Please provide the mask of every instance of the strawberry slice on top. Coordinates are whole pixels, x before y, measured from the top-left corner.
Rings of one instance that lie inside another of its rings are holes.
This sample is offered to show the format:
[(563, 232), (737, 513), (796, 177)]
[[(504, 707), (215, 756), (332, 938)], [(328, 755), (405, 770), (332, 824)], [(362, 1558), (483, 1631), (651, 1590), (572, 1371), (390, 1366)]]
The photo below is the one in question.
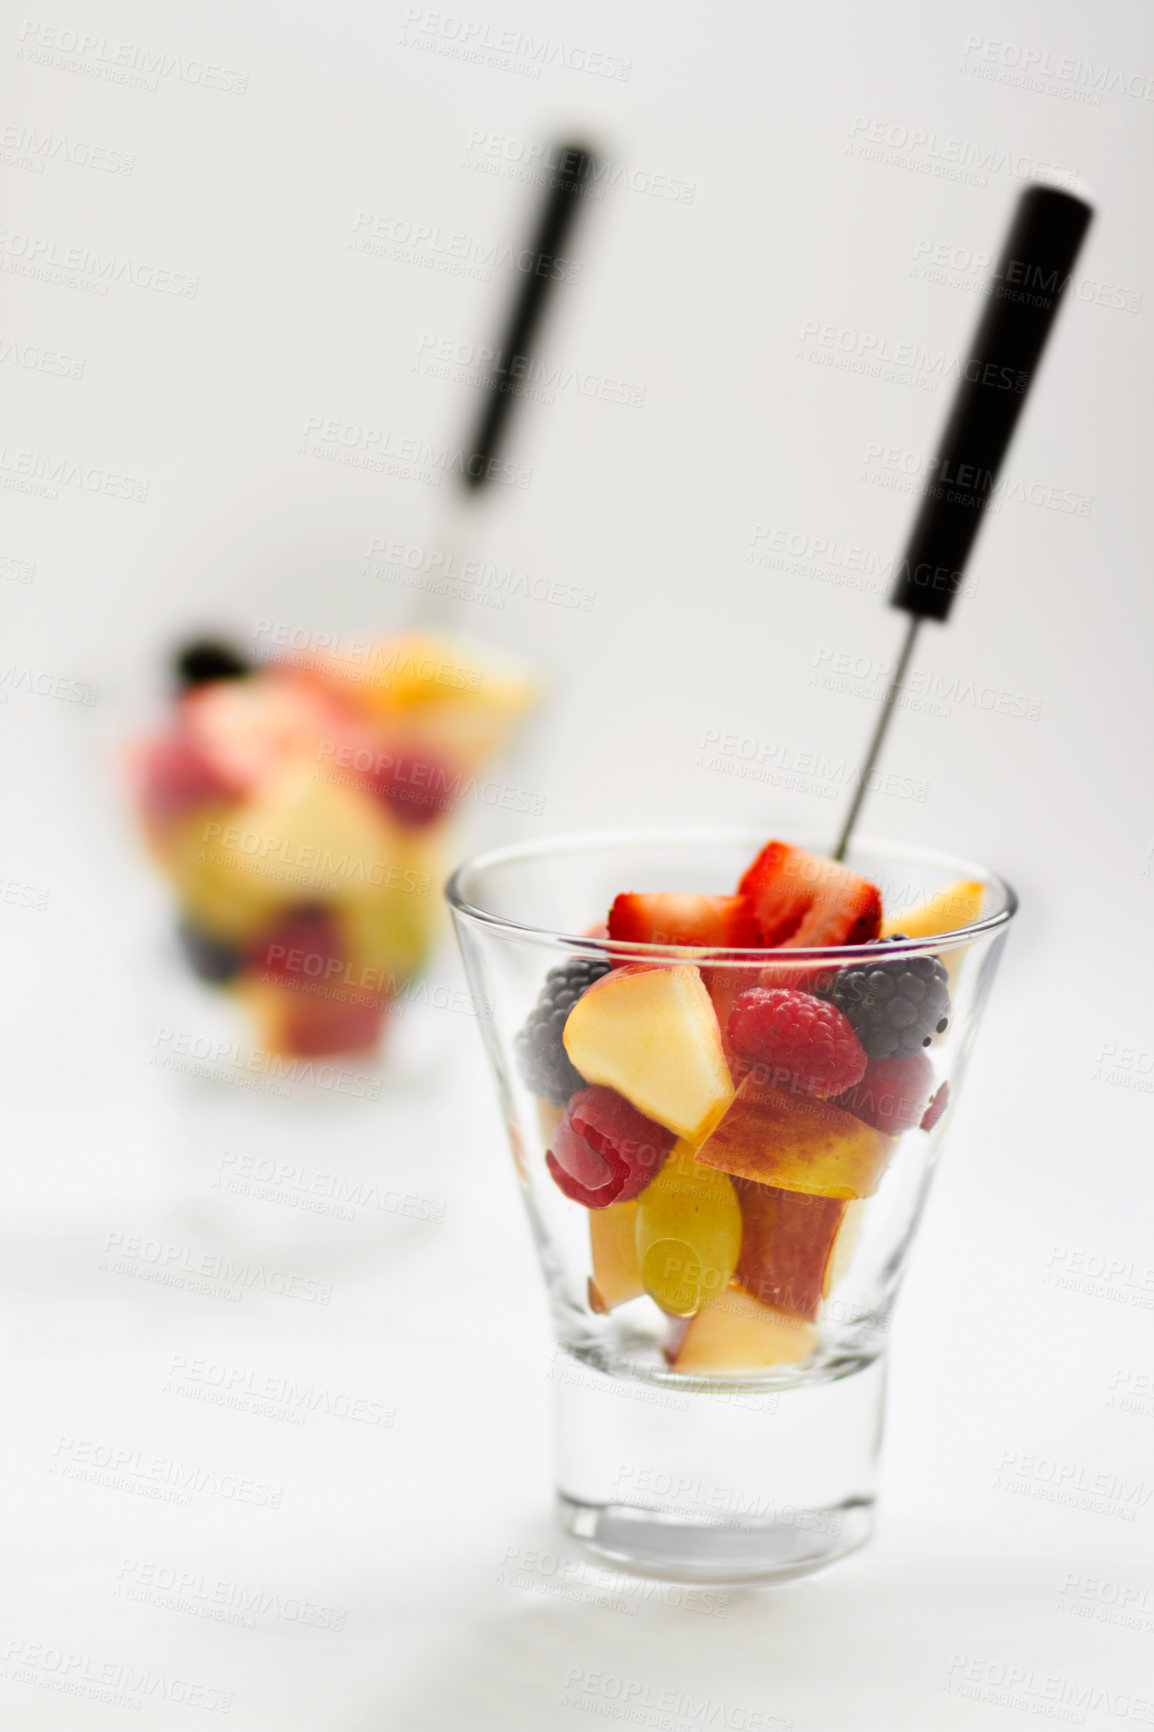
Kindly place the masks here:
[(775, 840), (768, 843), (742, 877), (738, 892), (750, 902), (760, 933), (760, 942), (767, 947), (819, 947), (864, 944), (879, 936), (882, 916), (881, 894), (875, 886), (841, 865)]
[(723, 896), (664, 892), (647, 894), (625, 893), (615, 899), (608, 916), (608, 937), (615, 941), (720, 948), (760, 948), (764, 942), (752, 903), (744, 894)]

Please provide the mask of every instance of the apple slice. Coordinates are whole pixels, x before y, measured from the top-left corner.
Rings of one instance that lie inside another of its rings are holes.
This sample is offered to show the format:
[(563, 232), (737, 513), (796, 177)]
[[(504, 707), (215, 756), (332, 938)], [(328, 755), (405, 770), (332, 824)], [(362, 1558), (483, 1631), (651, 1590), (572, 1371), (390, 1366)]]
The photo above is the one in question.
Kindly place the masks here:
[(754, 1371), (777, 1365), (796, 1364), (811, 1356), (819, 1341), (816, 1329), (810, 1324), (766, 1306), (740, 1289), (732, 1289), (706, 1302), (687, 1327), (672, 1362), (675, 1370), (702, 1375)]
[(636, 1247), (637, 1200), (633, 1199), (589, 1212), (592, 1271), (588, 1286), (591, 1309), (602, 1314), (643, 1294), (644, 1288)]
[(745, 948), (761, 946), (760, 930), (747, 896), (720, 896), (673, 893), (641, 894), (630, 893), (617, 896), (608, 915), (608, 935), (611, 939), (631, 942), (724, 948)]
[(881, 896), (876, 887), (844, 867), (779, 841), (770, 841), (742, 877), (738, 892), (750, 898), (765, 946), (820, 947), (863, 944), (877, 937), (881, 922)]
[(894, 1140), (832, 1103), (780, 1090), (761, 1082), (754, 1072), (742, 1082), (732, 1106), (697, 1152), (698, 1161), (742, 1178), (813, 1196), (848, 1200), (873, 1195)]
[(901, 934), (911, 938), (928, 938), (956, 931), (974, 922), (981, 914), (984, 901), (984, 887), (981, 882), (961, 879), (950, 883), (923, 902), (885, 919), (881, 936)]
[(698, 969), (690, 965), (629, 964), (602, 977), (575, 1002), (564, 1027), (563, 1044), (572, 1063), (587, 1082), (615, 1089), (641, 1113), (694, 1144), (700, 1142), (720, 1119), (733, 1099), (733, 1085), (724, 1056), (716, 1015)]
[(849, 1204), (846, 1200), (810, 1195), (737, 1178), (735, 1184), (741, 1209), (743, 1226), (741, 1251), (735, 1274), (743, 1289), (762, 1303), (786, 1313), (812, 1321), (817, 1316)]

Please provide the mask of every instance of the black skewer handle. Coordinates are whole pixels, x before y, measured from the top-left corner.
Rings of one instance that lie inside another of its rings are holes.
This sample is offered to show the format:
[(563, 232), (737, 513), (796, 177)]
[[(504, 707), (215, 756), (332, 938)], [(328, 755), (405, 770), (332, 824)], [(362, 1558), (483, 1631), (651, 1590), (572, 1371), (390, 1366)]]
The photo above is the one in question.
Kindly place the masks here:
[(496, 463), (508, 433), (512, 413), (552, 286), (561, 272), (560, 264), (582, 197), (586, 195), (596, 160), (590, 151), (571, 144), (550, 153), (552, 170), (525, 267), (484, 388), (481, 411), (466, 446), (467, 458), (463, 468), (464, 487), (474, 492), (483, 489), (496, 473)]
[(988, 290), (988, 301), (963, 366), (953, 406), (928, 476), (928, 485), (900, 564), (890, 603), (912, 614), (944, 621), (948, 615), (965, 566), (1093, 213), (1088, 202), (1058, 188), (1034, 184), (1022, 193), (1011, 228)]

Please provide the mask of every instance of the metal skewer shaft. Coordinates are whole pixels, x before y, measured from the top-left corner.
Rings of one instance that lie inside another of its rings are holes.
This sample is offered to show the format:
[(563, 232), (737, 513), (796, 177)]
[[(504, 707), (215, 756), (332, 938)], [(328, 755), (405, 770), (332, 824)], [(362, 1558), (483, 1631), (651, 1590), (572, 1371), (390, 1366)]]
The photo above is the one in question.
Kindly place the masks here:
[(837, 861), (842, 861), (867, 790), (869, 778), (879, 757), (893, 709), (904, 680), (918, 631), (923, 617), (914, 613), (909, 619), (905, 637), (894, 673), (882, 702), (881, 711), (877, 720), (833, 857)]

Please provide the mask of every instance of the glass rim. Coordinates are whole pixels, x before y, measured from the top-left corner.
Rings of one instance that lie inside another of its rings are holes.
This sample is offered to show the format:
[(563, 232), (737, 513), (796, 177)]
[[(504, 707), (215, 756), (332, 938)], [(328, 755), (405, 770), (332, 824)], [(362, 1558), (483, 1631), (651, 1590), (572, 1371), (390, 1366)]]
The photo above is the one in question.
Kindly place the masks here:
[[(528, 943), (551, 946), (579, 953), (659, 959), (663, 958), (764, 966), (766, 957), (779, 958), (782, 962), (827, 965), (834, 959), (861, 960), (864, 945), (812, 947), (718, 947), (660, 944), (595, 937), (520, 923), (472, 903), (464, 892), (468, 875), (496, 866), (615, 846), (653, 846), (698, 843), (750, 843), (755, 850), (770, 840), (764, 828), (744, 825), (626, 829), (582, 832), (504, 846), (479, 852), (460, 863), (445, 882), (444, 894), (453, 915)], [(923, 954), (955, 949), (1008, 927), (1019, 906), (1016, 892), (1000, 874), (969, 860), (914, 845), (863, 838), (859, 846), (919, 864), (939, 864), (958, 877), (970, 876), (1002, 891), (1003, 907), (965, 926), (924, 938), (907, 938), (887, 943), (887, 955)]]

